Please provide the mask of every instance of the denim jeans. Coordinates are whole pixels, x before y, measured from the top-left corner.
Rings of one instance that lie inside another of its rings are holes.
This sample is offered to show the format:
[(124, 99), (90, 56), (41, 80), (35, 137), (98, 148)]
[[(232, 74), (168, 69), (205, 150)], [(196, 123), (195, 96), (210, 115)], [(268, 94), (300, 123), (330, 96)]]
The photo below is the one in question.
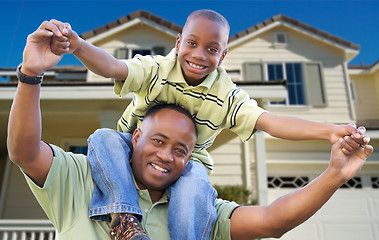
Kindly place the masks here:
[[(130, 161), (132, 154), (131, 134), (124, 133), (109, 129), (99, 129), (92, 134), (88, 140), (88, 157), (91, 167), (92, 176), (96, 184), (92, 197), (90, 206), (89, 215), (93, 220), (111, 221), (110, 213), (122, 212), (127, 213), (131, 213), (142, 218), (142, 213), (139, 207), (139, 198), (133, 181)], [(205, 168), (201, 163), (194, 161), (189, 161), (183, 175), (166, 189), (169, 198), (168, 219), (168, 227), (171, 240), (178, 240), (209, 239), (210, 230), (217, 217), (216, 210), (214, 204), (217, 194), (216, 190), (212, 187)]]

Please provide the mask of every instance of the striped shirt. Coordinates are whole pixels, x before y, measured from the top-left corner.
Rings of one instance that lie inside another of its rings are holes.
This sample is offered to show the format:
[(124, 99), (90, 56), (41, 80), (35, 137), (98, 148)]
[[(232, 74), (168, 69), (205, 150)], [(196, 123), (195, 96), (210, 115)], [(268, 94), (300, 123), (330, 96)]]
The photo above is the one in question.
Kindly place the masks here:
[(129, 72), (126, 81), (115, 81), (114, 91), (120, 98), (131, 92), (135, 93), (131, 102), (124, 112), (117, 125), (117, 130), (132, 133), (140, 125), (147, 110), (152, 106), (163, 103), (171, 103), (179, 105), (188, 110), (197, 124), (198, 134), (197, 142), (193, 151), (192, 160), (199, 161), (204, 164), (210, 174), (213, 169), (213, 160), (206, 150), (214, 141), (217, 135), (224, 129), (229, 129), (239, 135), (242, 140), (248, 140), (254, 132), (256, 122), (259, 116), (265, 111), (257, 105), (256, 101), (250, 98), (246, 92), (239, 88), (232, 82), (230, 77), (222, 66), (220, 66), (206, 77), (203, 82), (196, 86), (191, 86), (187, 84), (182, 74), (181, 68), (175, 53), (175, 48), (166, 56), (143, 56), (137, 55), (132, 59), (124, 60), (128, 67)]

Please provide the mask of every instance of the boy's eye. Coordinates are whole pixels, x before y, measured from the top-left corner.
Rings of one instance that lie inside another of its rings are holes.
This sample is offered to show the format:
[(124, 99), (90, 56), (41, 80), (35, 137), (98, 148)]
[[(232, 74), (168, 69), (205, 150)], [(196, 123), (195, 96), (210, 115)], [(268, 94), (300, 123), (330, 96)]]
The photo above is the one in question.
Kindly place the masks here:
[(191, 46), (195, 46), (196, 45), (195, 42), (191, 41), (187, 41), (187, 44)]
[(218, 49), (216, 48), (209, 48), (209, 51), (216, 53), (218, 52)]

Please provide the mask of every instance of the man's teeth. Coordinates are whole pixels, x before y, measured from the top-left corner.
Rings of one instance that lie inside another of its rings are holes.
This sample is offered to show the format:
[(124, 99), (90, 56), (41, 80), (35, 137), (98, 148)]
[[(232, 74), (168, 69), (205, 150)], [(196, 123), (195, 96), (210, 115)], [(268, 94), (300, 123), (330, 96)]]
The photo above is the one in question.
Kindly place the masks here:
[(204, 67), (205, 66), (200, 66), (193, 63), (189, 62), (189, 65), (194, 68), (199, 69), (203, 69)]
[(162, 172), (166, 173), (169, 171), (165, 169), (160, 167), (153, 163), (150, 164), (156, 169)]

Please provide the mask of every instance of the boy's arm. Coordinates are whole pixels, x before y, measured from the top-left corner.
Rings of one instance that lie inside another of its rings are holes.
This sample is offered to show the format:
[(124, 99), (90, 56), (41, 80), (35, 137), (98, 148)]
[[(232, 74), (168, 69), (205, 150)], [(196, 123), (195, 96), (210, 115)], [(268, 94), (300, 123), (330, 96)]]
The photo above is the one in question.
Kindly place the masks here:
[[(51, 148), (45, 143), (41, 141), (41, 117), (39, 101), (40, 99), (40, 84), (33, 85), (19, 82), (12, 106), (9, 118), (7, 144), (9, 156), (12, 161), (21, 167), (26, 174), (36, 182), (39, 186), (43, 186), (52, 163), (53, 154)], [(61, 60), (62, 56), (54, 54), (50, 50), (50, 45), (51, 37), (55, 34), (59, 35), (59, 31), (56, 26), (48, 22), (44, 22), (36, 31), (28, 36), (27, 43), (24, 50), (22, 66), (20, 70), (23, 74), (30, 76), (38, 76), (42, 75), (44, 71), (54, 66)]]
[(332, 143), (334, 143), (340, 138), (345, 136), (349, 136), (353, 135), (354, 138), (359, 144), (364, 145), (366, 144), (363, 139), (363, 135), (361, 129), (360, 131), (353, 125), (338, 125), (327, 123), (319, 123), (301, 119), (300, 118), (274, 115), (266, 112), (261, 114), (256, 123), (256, 129), (266, 132), (272, 136), (284, 139), (293, 140), (328, 140)]
[(346, 181), (357, 174), (363, 165), (367, 157), (372, 153), (373, 149), (370, 145), (365, 148), (359, 146), (351, 151), (348, 151), (350, 143), (355, 141), (350, 137), (337, 141), (332, 147), (331, 158), (329, 166), (325, 172), (306, 186), (297, 190), (278, 199), (268, 206), (250, 206), (237, 208), (231, 218), (231, 233), (232, 239), (250, 239), (264, 237), (279, 237), (308, 219), (321, 208), (341, 185)]
[(117, 59), (110, 54), (104, 50), (91, 44), (80, 38), (76, 32), (72, 30), (70, 24), (61, 22), (53, 19), (50, 22), (56, 25), (59, 29), (63, 36), (56, 36), (55, 34), (52, 40), (51, 47), (52, 51), (58, 54), (69, 53), (73, 53), (88, 69), (97, 74), (106, 78), (113, 78), (117, 80), (125, 80), (128, 75), (128, 69), (127, 65), (123, 62)]

